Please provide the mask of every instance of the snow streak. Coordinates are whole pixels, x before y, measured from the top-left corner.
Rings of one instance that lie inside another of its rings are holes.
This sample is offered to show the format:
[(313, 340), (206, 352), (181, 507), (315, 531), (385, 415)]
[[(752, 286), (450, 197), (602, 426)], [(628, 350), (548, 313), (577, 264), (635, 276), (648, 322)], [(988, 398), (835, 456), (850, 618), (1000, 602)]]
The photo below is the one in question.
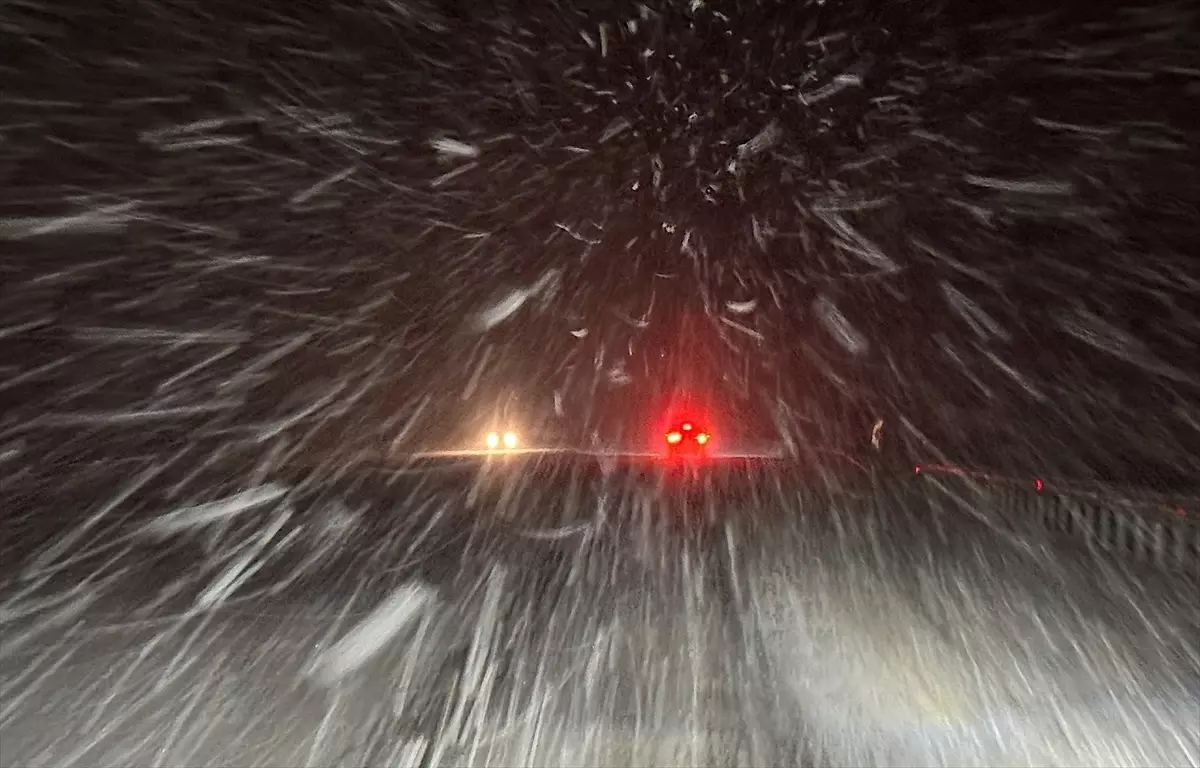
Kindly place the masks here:
[[(1044, 478), (1062, 504), (1111, 503), (1151, 490), (1191, 498), (1200, 477), (1200, 266), (1195, 247), (1200, 194), (1198, 12), (1182, 1), (1062, 6), (752, 0), (748, 2), (459, 3), (433, 0), (232, 3), (147, 0), (132, 5), (4, 3), (0, 140), (0, 765), (841, 764), (1200, 765), (1200, 618), (1194, 581), (1014, 527), (1021, 505), (993, 503), (1002, 478)], [(708, 402), (716, 446), (744, 458), (696, 479), (631, 467), (670, 400), (686, 392)], [(476, 456), (486, 430), (519, 431), (521, 459)], [(915, 462), (980, 468), (980, 473), (911, 487)], [(1193, 530), (1197, 509), (1161, 501), (1172, 530)]]

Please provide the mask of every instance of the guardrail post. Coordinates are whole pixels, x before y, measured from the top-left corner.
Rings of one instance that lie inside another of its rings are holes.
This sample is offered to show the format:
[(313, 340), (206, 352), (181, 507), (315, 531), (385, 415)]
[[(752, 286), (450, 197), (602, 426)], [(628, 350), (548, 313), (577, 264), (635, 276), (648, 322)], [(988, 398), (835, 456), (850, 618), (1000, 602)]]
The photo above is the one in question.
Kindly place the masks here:
[(1075, 533), (1073, 524), (1075, 515), (1077, 514), (1078, 503), (1073, 500), (1064, 499), (1062, 504), (1059, 505), (1058, 524), (1058, 530), (1062, 533), (1069, 535)]
[(1166, 563), (1165, 552), (1165, 540), (1166, 528), (1160, 520), (1153, 523), (1153, 541), (1152, 550), (1153, 556), (1152, 560), (1155, 566), (1160, 568), (1164, 567)]
[(1056, 496), (1043, 505), (1041, 510), (1040, 519), (1041, 527), (1048, 532), (1055, 530), (1058, 510), (1063, 500), (1061, 496)]
[(1066, 500), (1066, 503), (1061, 505), (1059, 526), (1062, 533), (1069, 535), (1073, 535), (1077, 534), (1075, 522), (1079, 513), (1080, 503), (1074, 500)]
[(1131, 515), (1132, 520), (1133, 538), (1133, 553), (1135, 561), (1140, 562), (1144, 562), (1146, 558), (1148, 545), (1148, 527), (1145, 520), (1138, 519), (1136, 516)]
[(1126, 553), (1133, 559), (1138, 559), (1139, 539), (1139, 525), (1135, 515), (1129, 509), (1122, 509), (1122, 517), (1125, 522), (1126, 538)]
[(1084, 538), (1090, 547), (1095, 537), (1095, 529), (1096, 515), (1099, 508), (1094, 505), (1077, 505), (1076, 514), (1077, 527)]
[(1106, 507), (1102, 507), (1096, 512), (1099, 518), (1098, 524), (1097, 540), (1102, 550), (1108, 551), (1112, 548), (1113, 524), (1113, 515), (1112, 510)]
[(1125, 556), (1129, 556), (1133, 554), (1134, 546), (1134, 530), (1133, 522), (1125, 509), (1117, 509), (1117, 531), (1118, 551)]

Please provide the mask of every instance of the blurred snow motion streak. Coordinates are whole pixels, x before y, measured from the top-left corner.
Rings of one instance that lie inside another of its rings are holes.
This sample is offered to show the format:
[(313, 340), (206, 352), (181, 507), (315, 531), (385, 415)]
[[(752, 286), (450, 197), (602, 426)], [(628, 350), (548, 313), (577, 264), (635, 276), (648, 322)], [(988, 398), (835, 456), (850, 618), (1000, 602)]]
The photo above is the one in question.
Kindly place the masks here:
[(366, 619), (316, 661), (313, 672), (325, 685), (331, 685), (361, 666), (388, 644), (436, 598), (430, 589), (418, 585), (401, 587)]
[[(1098, 551), (1084, 535), (1009, 530), (1025, 511), (930, 483), (915, 495), (839, 477), (839, 455), (861, 458), (876, 419), (891, 425), (876, 459), (900, 456), (1044, 478), (1049, 499), (1059, 477), (1187, 492), (1200, 485), (1200, 260), (1195, 256), (1200, 202), (1200, 68), (1194, 3), (1003, 4), (801, 0), (475, 3), (411, 0), (96, 3), (0, 3), (5, 64), (0, 105), (0, 765), (710, 765), (1197, 765), (1200, 620), (1194, 582)], [(722, 446), (743, 426), (757, 458), (731, 490), (697, 486), (682, 514), (620, 474), (619, 442), (654, 419), (641, 410), (668, 388), (688, 388), (722, 412)], [(484, 421), (520, 417), (514, 459), (465, 473)], [(573, 466), (569, 446), (607, 454), (602, 478)], [(701, 519), (732, 522), (699, 535), (687, 526)], [(418, 452), (449, 462), (425, 472)], [(1183, 506), (1171, 530), (1195, 525)]]
[(286, 494), (287, 488), (274, 484), (270, 484), (261, 488), (245, 491), (220, 501), (197, 505), (163, 514), (155, 518), (145, 526), (144, 530), (147, 534), (166, 537), (194, 527), (198, 527), (225, 519), (280, 499)]

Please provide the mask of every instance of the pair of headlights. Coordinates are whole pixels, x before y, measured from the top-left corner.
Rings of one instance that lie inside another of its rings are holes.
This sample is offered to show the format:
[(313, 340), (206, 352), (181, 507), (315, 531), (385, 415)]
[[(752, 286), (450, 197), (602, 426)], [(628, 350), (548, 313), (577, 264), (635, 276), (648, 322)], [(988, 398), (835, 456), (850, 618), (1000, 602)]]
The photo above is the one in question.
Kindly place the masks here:
[(511, 449), (516, 448), (519, 442), (518, 437), (514, 432), (491, 432), (486, 435), (485, 442), (487, 448), (493, 450), (503, 448)]

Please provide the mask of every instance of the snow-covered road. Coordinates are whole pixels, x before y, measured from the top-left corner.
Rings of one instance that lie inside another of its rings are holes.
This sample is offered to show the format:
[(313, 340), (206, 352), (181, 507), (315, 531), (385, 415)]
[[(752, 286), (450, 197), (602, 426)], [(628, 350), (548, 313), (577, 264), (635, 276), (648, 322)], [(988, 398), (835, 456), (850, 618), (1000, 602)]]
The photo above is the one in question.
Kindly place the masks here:
[[(391, 486), (393, 495), (444, 493), (437, 505), (411, 503), (403, 518), (385, 519), (383, 498), (367, 509), (284, 496), (253, 511), (269, 522), (284, 508), (291, 514), (276, 536), (297, 542), (287, 556), (256, 557), (254, 538), (214, 548), (224, 561), (193, 546), (166, 555), (164, 539), (138, 539), (103, 568), (83, 561), (70, 572), (30, 571), (6, 583), (1, 666), (0, 761), (4, 766), (184, 765), (479, 765), (761, 765), (787, 763), (929, 765), (1197, 765), (1198, 605), (1180, 580), (969, 523), (934, 526), (926, 512), (906, 507), (868, 513), (827, 498), (823, 507), (796, 500), (797, 487), (741, 488), (740, 508), (710, 529), (662, 525), (674, 506), (633, 494), (612, 500), (605, 524), (571, 528), (555, 518), (536, 530), (537, 509), (500, 520), (464, 516), (444, 495), (468, 493), (443, 473), (439, 485)], [(569, 488), (542, 487), (545, 510)], [(212, 507), (189, 512), (194, 522), (216, 517)]]

